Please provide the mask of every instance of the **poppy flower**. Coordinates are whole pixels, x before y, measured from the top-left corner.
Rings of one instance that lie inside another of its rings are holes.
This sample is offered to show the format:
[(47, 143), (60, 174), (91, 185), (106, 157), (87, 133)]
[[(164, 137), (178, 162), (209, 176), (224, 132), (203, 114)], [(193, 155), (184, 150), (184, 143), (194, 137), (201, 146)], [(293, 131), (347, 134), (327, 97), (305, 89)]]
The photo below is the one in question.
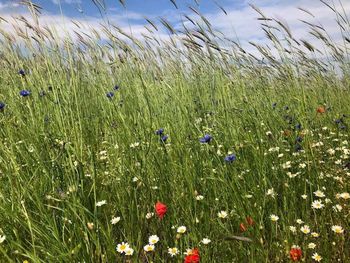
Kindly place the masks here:
[(111, 98), (115, 95), (114, 94), (113, 92), (109, 92), (107, 93), (106, 94), (107, 98)]
[(246, 221), (249, 226), (251, 226), (255, 224), (254, 220), (249, 216), (247, 218), (246, 216)]
[(28, 96), (32, 93), (30, 91), (26, 90), (21, 90), (19, 94), (21, 95), (19, 96), (26, 97)]
[(322, 114), (326, 112), (326, 110), (324, 106), (319, 106), (317, 109), (317, 113), (318, 113)]
[(0, 111), (2, 111), (6, 106), (6, 104), (2, 102), (0, 102)]
[(199, 263), (200, 261), (200, 259), (199, 250), (195, 248), (191, 252), (187, 254), (184, 260), (184, 263)]
[(162, 128), (161, 128), (155, 131), (156, 136), (157, 135), (162, 135), (164, 133), (164, 129)]
[(156, 213), (160, 219), (164, 219), (163, 218), (167, 211), (167, 206), (164, 204), (158, 201), (155, 205), (155, 209)]
[(239, 227), (240, 227), (241, 232), (245, 232), (247, 229), (244, 223), (241, 223)]
[(205, 134), (203, 138), (200, 139), (200, 142), (203, 143), (209, 143), (211, 141), (212, 137), (211, 135), (207, 134)]
[(232, 162), (236, 160), (236, 155), (232, 154), (228, 155), (227, 155), (224, 160), (227, 162), (231, 163)]
[(290, 251), (290, 257), (292, 261), (297, 261), (301, 260), (302, 255), (302, 251), (301, 248), (297, 247), (292, 247), (292, 249)]

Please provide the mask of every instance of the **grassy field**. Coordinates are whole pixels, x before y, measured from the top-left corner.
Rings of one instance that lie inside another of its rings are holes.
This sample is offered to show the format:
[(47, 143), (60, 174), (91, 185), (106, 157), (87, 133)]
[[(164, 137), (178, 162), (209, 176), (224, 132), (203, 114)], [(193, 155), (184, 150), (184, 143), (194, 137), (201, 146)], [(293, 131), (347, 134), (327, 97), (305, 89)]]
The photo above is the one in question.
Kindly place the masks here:
[[(102, 41), (98, 31), (91, 38), (81, 35), (77, 39), (55, 40), (55, 33), (42, 28), (33, 20), (28, 19), (27, 33), (2, 31), (0, 84), (0, 262), (185, 262), (221, 262), (350, 262), (350, 209), (350, 153), (349, 138), (350, 106), (348, 53), (349, 49), (349, 22), (344, 14), (335, 10), (335, 17), (343, 28), (343, 43), (334, 43), (317, 25), (309, 25), (311, 32), (319, 31), (318, 40), (322, 45), (322, 51), (308, 42), (295, 39), (282, 22), (258, 14), (271, 41), (269, 49), (254, 43), (264, 60), (251, 55), (236, 44), (221, 39), (205, 18), (197, 15), (198, 25), (183, 34), (176, 32), (171, 36), (173, 41), (163, 40), (156, 44), (156, 37), (139, 40), (121, 33), (117, 28), (105, 27), (103, 34), (109, 38)], [(28, 5), (35, 19), (39, 7)]]

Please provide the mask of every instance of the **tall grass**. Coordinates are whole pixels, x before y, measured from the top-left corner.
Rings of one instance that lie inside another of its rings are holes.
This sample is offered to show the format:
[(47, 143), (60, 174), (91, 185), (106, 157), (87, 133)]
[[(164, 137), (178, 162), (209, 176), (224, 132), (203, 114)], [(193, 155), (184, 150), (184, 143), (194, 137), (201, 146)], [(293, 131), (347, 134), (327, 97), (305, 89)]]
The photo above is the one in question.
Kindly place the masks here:
[[(3, 239), (0, 248), (0, 262), (150, 262), (183, 262), (185, 249), (199, 247), (201, 262), (289, 262), (292, 245), (300, 245), (305, 262), (313, 262), (314, 253), (321, 255), (323, 262), (350, 262), (349, 247), (349, 210), (348, 197), (349, 155), (347, 117), (350, 113), (349, 98), (349, 10), (339, 10), (324, 2), (333, 11), (344, 41), (336, 44), (321, 25), (303, 21), (321, 49), (309, 40), (296, 38), (284, 22), (267, 16), (253, 5), (270, 45), (251, 43), (260, 54), (248, 53), (238, 42), (225, 37), (195, 7), (191, 7), (193, 17), (184, 16), (192, 25), (184, 24), (179, 31), (164, 18), (157, 22), (146, 19), (149, 34), (142, 39), (131, 36), (109, 21), (101, 31), (91, 28), (88, 33), (78, 23), (75, 35), (60, 39), (56, 30), (40, 25), (40, 6), (24, 0), (32, 17), (17, 17), (12, 32), (1, 30), (1, 54), (0, 100), (6, 105), (0, 111), (0, 235)], [(167, 205), (168, 210), (162, 221), (153, 214), (157, 200)], [(116, 252), (116, 245), (126, 241), (135, 251), (131, 257)], [(143, 248), (151, 234), (160, 237), (154, 252), (145, 252)], [(157, 27), (167, 28), (170, 35), (168, 39), (157, 38)], [(168, 139), (163, 141), (154, 132), (162, 127)], [(176, 246), (181, 254), (171, 257), (167, 250)], [(322, 209), (311, 208), (314, 200), (322, 200)], [(315, 234), (300, 232), (302, 225), (308, 225)], [(199, 141), (206, 133), (213, 137), (208, 144)], [(224, 160), (228, 154), (234, 154), (237, 158), (232, 164)], [(176, 234), (177, 226), (187, 226), (186, 234)], [(334, 225), (342, 226), (344, 233), (338, 234), (331, 230)], [(229, 215), (225, 219), (218, 216), (219, 211), (226, 211)], [(25, 97), (19, 95), (20, 90), (28, 90), (31, 94)], [(113, 217), (121, 217), (117, 224), (110, 223)], [(271, 214), (280, 217), (276, 223), (271, 220)], [(203, 245), (202, 238), (209, 238), (211, 243)], [(247, 216), (255, 221), (251, 227), (247, 222)], [(299, 226), (297, 219), (304, 221)]]

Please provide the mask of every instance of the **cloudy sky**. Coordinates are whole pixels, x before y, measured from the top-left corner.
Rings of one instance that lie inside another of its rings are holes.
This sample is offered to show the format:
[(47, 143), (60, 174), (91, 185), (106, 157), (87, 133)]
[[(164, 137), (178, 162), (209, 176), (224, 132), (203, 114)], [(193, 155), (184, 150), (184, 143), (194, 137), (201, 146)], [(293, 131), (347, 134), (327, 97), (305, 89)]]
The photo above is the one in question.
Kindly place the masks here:
[[(308, 39), (308, 28), (299, 20), (304, 20), (323, 25), (336, 41), (340, 41), (340, 36), (334, 13), (319, 0), (197, 0), (198, 6), (194, 0), (176, 0), (179, 9), (176, 9), (170, 0), (125, 0), (126, 5), (125, 9), (118, 0), (105, 0), (106, 8), (103, 12), (108, 19), (136, 37), (145, 32), (145, 16), (159, 23), (159, 17), (165, 18), (176, 27), (180, 27), (184, 14), (194, 17), (194, 13), (187, 7), (193, 6), (197, 9), (211, 22), (214, 27), (224, 33), (227, 37), (240, 40), (243, 44), (249, 41), (264, 41), (264, 33), (259, 28), (258, 14), (249, 6), (250, 3), (259, 7), (266, 15), (278, 18), (288, 23), (294, 35), (298, 38)], [(64, 27), (68, 32), (75, 29), (71, 19), (98, 29), (103, 19), (97, 8), (92, 4), (92, 0), (33, 0), (33, 2), (41, 6), (44, 10), (41, 16), (41, 24), (58, 27)], [(14, 16), (22, 15), (29, 18), (29, 13), (14, 0), (0, 0), (0, 16), (9, 20)], [(350, 0), (342, 0), (342, 6), (338, 0), (324, 0), (350, 16)], [(0, 22), (0, 28), (11, 31), (11, 27), (4, 22)], [(165, 37), (169, 33), (164, 28), (156, 33)], [(298, 9), (298, 7), (306, 9), (313, 13), (314, 17)], [(227, 15), (220, 9), (218, 4), (226, 10)]]

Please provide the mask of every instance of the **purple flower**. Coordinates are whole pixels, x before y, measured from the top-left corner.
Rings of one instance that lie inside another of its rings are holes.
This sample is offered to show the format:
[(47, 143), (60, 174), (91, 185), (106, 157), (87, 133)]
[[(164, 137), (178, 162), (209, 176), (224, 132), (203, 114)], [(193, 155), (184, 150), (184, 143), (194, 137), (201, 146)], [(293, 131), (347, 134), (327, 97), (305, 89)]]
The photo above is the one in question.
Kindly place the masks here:
[(205, 136), (199, 140), (201, 143), (209, 143), (211, 141), (212, 137), (211, 135), (207, 134), (205, 134)]
[(22, 69), (21, 68), (18, 72), (18, 74), (22, 76), (23, 78), (26, 74), (25, 71)]
[(165, 135), (160, 138), (161, 142), (165, 143), (167, 140), (169, 136), (167, 135)]
[(6, 104), (2, 102), (0, 102), (0, 111), (2, 111), (6, 106)]
[(26, 90), (21, 90), (19, 94), (21, 95), (19, 96), (26, 97), (28, 96), (32, 93), (30, 91)]
[(224, 160), (227, 162), (231, 163), (232, 162), (236, 160), (236, 155), (232, 154), (228, 155), (227, 155)]
[(114, 93), (113, 92), (109, 92), (107, 93), (106, 94), (107, 98), (111, 99), (114, 95)]
[(164, 130), (165, 129), (161, 128), (155, 131), (156, 136), (157, 135), (163, 135), (164, 131)]

